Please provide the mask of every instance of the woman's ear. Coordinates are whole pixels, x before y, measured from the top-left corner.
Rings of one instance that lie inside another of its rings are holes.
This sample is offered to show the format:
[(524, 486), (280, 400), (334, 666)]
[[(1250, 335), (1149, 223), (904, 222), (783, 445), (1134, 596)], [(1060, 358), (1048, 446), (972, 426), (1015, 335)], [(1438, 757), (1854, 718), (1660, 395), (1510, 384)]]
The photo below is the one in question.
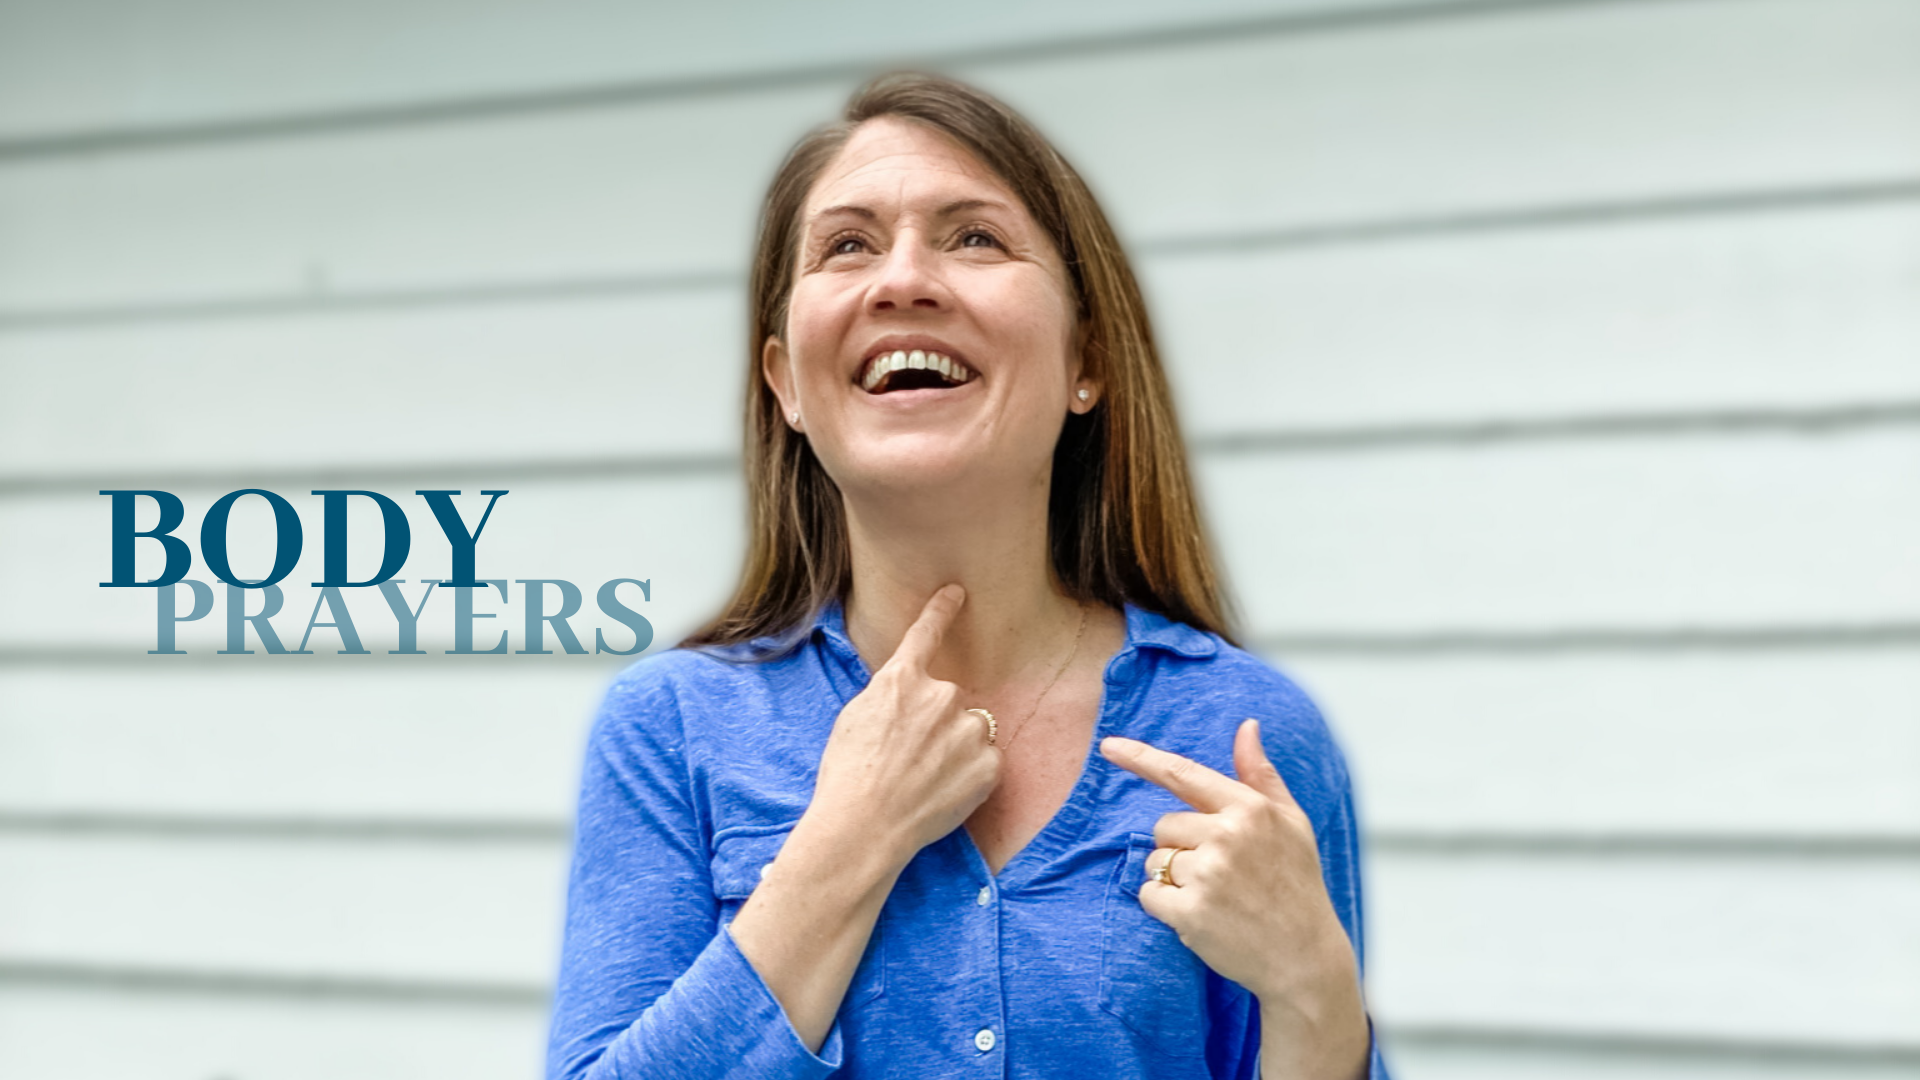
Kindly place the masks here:
[(1070, 411), (1082, 414), (1090, 411), (1100, 399), (1102, 391), (1100, 383), (1088, 375), (1086, 322), (1082, 320), (1076, 324), (1073, 334), (1073, 377)]
[(769, 336), (763, 345), (761, 369), (764, 381), (779, 401), (782, 414), (793, 429), (800, 430), (800, 420), (789, 355), (783, 343), (775, 336)]
[(1073, 394), (1067, 408), (1080, 414), (1091, 410), (1100, 399), (1100, 382), (1087, 376), (1087, 321), (1082, 319), (1073, 325), (1073, 351), (1069, 356), (1073, 357), (1073, 368), (1069, 374), (1073, 380)]

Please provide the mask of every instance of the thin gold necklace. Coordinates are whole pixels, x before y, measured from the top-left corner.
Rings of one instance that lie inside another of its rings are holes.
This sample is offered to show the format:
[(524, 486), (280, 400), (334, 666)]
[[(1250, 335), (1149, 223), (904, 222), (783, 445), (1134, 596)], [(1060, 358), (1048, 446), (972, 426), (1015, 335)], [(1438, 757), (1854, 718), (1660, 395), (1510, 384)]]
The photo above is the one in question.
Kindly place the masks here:
[(1077, 655), (1084, 633), (1087, 621), (1087, 606), (1084, 602), (1080, 604), (1080, 619), (1072, 650), (1056, 671), (1047, 685), (1036, 698), (1033, 705), (1023, 719), (1019, 729), (1009, 736), (1006, 743), (999, 745), (1003, 752), (1010, 748), (1011, 744), (1025, 728), (1037, 712), (1039, 707)]

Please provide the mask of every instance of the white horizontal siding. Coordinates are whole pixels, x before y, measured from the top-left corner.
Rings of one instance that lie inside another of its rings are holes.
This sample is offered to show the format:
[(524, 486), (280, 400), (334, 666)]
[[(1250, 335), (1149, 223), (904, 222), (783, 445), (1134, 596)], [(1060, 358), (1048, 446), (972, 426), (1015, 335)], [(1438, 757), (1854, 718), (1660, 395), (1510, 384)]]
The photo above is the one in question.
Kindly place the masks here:
[[(182, 627), (189, 658), (153, 659), (151, 595), (105, 589), (107, 502), (88, 486), (144, 477), (187, 498), (189, 540), (210, 498), (260, 477), (307, 512), (309, 552), (279, 626), (291, 646), (305, 620), (319, 537), (314, 486), (373, 486), (415, 510), (413, 578), (444, 574), (443, 543), (412, 489), (511, 487), (480, 548), (483, 575), (652, 578), (657, 641), (671, 642), (720, 602), (739, 560), (740, 280), (757, 194), (790, 139), (833, 111), (866, 57), (931, 54), (1027, 110), (1087, 173), (1139, 258), (1211, 512), (1253, 639), (1319, 698), (1352, 758), (1373, 855), (1369, 900), (1374, 1004), (1402, 1077), (1883, 1077), (1918, 1069), (1920, 673), (1920, 428), (1920, 8), (1894, 0), (1545, 3), (1345, 18), (1372, 3), (1042, 8), (953, 28), (841, 6), (828, 42), (778, 7), (512, 12), (421, 1), (382, 9), (376, 49), (361, 8), (170, 14), (164, 25), (106, 3), (0, 12), (0, 736), (0, 1075), (526, 1075), (537, 1069), (579, 739), (610, 658), (215, 657), (216, 621)], [(354, 600), (370, 648), (392, 633), (381, 603)], [(237, 552), (263, 522), (236, 514)], [(450, 644), (430, 613), (425, 648)]]
[(1384, 1014), (1415, 1025), (1479, 1025), (1496, 1016), (1505, 1026), (1581, 1032), (1913, 1045), (1920, 1028), (1920, 870), (1911, 859), (1800, 864), (1763, 859), (1703, 858), (1694, 855), (1601, 859), (1579, 855), (1515, 858), (1504, 855), (1378, 853), (1371, 859), (1375, 962), (1369, 992)]
[[(1010, 47), (1029, 50), (1037, 41), (1060, 40), (1069, 48), (1090, 34), (1156, 36), (1210, 21), (1335, 16), (1448, 5), (1449, 0), (1205, 0), (1174, 11), (1144, 0), (1027, 5), (1007, 0), (982, 0), (960, 21), (946, 12), (841, 0), (833, 6), (832, 34), (822, 34), (819, 15), (769, 0), (730, 0), (689, 7), (614, 4), (568, 0), (538, 6), (418, 0), (400, 6), (360, 0), (321, 5), (232, 8), (207, 0), (170, 4), (165, 17), (119, 0), (74, 0), (57, 6), (13, 7), (0, 11), (0, 138), (55, 136), (81, 130), (210, 124), (282, 115), (385, 108), (435, 100), (551, 93), (639, 79), (638, 87), (706, 79), (748, 79), (778, 71)], [(59, 59), (82, 50), (99, 61), (85, 74)]]
[(1410, 1034), (1387, 1040), (1394, 1075), (1424, 1080), (1613, 1080), (1909, 1080), (1915, 1073), (1914, 1057), (1897, 1053), (1788, 1046), (1751, 1049), (1705, 1041), (1675, 1043), (1652, 1041), (1622, 1046), (1619, 1040), (1596, 1039), (1589, 1042), (1537, 1040), (1524, 1033), (1499, 1032), (1484, 1038), (1426, 1040)]
[(1920, 830), (1920, 642), (1874, 647), (1823, 644), (1739, 650), (1647, 647), (1616, 651), (1281, 655), (1280, 664), (1303, 683), (1340, 731), (1355, 771), (1363, 822), (1375, 831), (1423, 836), (1520, 834), (1545, 838), (1719, 836), (1818, 842), (1821, 837), (1914, 839)]
[[(1920, 612), (1920, 435), (1895, 428), (1817, 437), (1770, 433), (1654, 439), (1587, 439), (1335, 452), (1213, 454), (1198, 463), (1202, 488), (1255, 637), (1616, 629), (1910, 623)], [(739, 480), (717, 470), (684, 477), (509, 482), (478, 547), (483, 575), (566, 578), (587, 589), (618, 576), (656, 581), (646, 614), (664, 628), (687, 630), (727, 593), (743, 546)], [(0, 616), (0, 642), (47, 645), (154, 642), (155, 596), (151, 590), (98, 588), (110, 569), (109, 498), (91, 492), (0, 500), (0, 580), (22, 603)], [(278, 627), (304, 628), (322, 559), (319, 498), (294, 489), (283, 492), (301, 513), (307, 540)], [(232, 513), (229, 541), (236, 573), (259, 578), (270, 566), (273, 521), (262, 499), (248, 496)], [(409, 511), (416, 555), (403, 576), (413, 582), (447, 573), (447, 544), (412, 485), (387, 490)], [(205, 509), (228, 489), (181, 488), (188, 515), (179, 535), (196, 542)], [(349, 604), (391, 642), (394, 620), (374, 590), (359, 590)], [(362, 558), (371, 572), (378, 518), (369, 505), (353, 508)], [(184, 648), (224, 639), (216, 615), (180, 628)], [(423, 616), (423, 640), (449, 641), (451, 621), (444, 599)], [(159, 573), (161, 549), (151, 540), (140, 544), (144, 577)], [(470, 521), (480, 514), (482, 482), (461, 483)]]
[[(295, 1080), (413, 1080), (424, 1075), (448, 1075), (470, 1080), (522, 1080), (538, 1074), (545, 1033), (545, 1009), (540, 1003), (481, 1005), (389, 999), (339, 1000), (323, 996), (55, 987), (19, 983), (0, 986), (0, 1070), (11, 1076), (58, 1076), (71, 1080), (121, 1080), (130, 1075), (237, 1077), (268, 1075)], [(1540, 1047), (1537, 1043), (1501, 1037), (1440, 1044), (1405, 1035), (1388, 1042), (1395, 1075), (1420, 1080), (1827, 1080), (1906, 1080), (1914, 1074), (1910, 1063), (1750, 1056), (1729, 1060), (1701, 1052)]]
[(1202, 490), (1255, 634), (1548, 630), (1563, 628), (1879, 622), (1912, 619), (1920, 605), (1920, 434), (1908, 429), (1812, 438), (1770, 435), (1550, 442), (1327, 454), (1224, 456), (1201, 465)]
[(452, 983), (539, 988), (550, 983), (556, 970), (566, 878), (566, 848), (552, 841), (471, 844), (319, 839), (133, 837), (55, 834), (0, 834), (0, 864), (9, 887), (0, 901), (0, 963), (285, 976), (290, 978)]
[[(149, 475), (235, 468), (234, 446), (244, 439), (249, 467), (275, 469), (511, 462), (647, 455), (738, 454), (744, 368), (743, 299), (733, 289), (497, 306), (429, 306), (408, 310), (196, 321), (94, 329), (0, 333), (0, 372), (21, 392), (0, 405), (0, 477), (123, 471)], [(90, 412), (78, 416), (35, 406), (69, 388), (74, 370), (94, 372), (103, 384)]]
[[(1920, 723), (1920, 644), (1852, 648), (1818, 645), (1750, 650), (1632, 650), (1622, 653), (1477, 654), (1307, 653), (1277, 658), (1320, 703), (1342, 737), (1358, 779), (1363, 826), (1387, 838), (1525, 837), (1537, 842), (1722, 838), (1755, 842), (1896, 841), (1920, 836)], [(328, 662), (316, 656), (264, 666), (246, 658), (153, 672), (137, 665), (0, 669), (0, 826), (38, 823), (187, 830), (325, 828), (427, 832), (461, 825), (560, 836), (570, 823), (585, 720), (618, 661), (557, 660), (531, 669), (515, 661)]]
[[(1515, 1026), (1555, 1030), (1912, 1043), (1920, 1036), (1920, 870), (1908, 861), (1825, 864), (1816, 878), (1791, 861), (1681, 856), (1523, 858), (1389, 850), (1373, 853), (1370, 905), (1378, 926), (1370, 992), (1384, 1014), (1413, 1025), (1474, 1024), (1496, 1016)], [(566, 851), (560, 843), (492, 844), (119, 838), (62, 836), (0, 837), (0, 868), (11, 882), (0, 924), (0, 966), (106, 968), (387, 984), (541, 988), (556, 965)], [(1849, 912), (1847, 928), (1833, 926), (1835, 910)]]
[(484, 1080), (524, 1080), (541, 1074), (547, 1017), (539, 1004), (496, 1005), (393, 999), (344, 999), (312, 994), (274, 997), (246, 991), (209, 994), (161, 987), (121, 989), (90, 984), (64, 985), (10, 980), (0, 973), (0, 1072), (10, 1077), (59, 1077), (65, 1080), (125, 1080), (129, 1077), (238, 1078), (268, 1076), (290, 1080), (415, 1080), (426, 1076)]
[(156, 671), (132, 664), (95, 668), (0, 666), (0, 822), (58, 815), (113, 815), (133, 823), (153, 815), (208, 821), (312, 820), (534, 823), (559, 836), (570, 826), (586, 725), (614, 668), (556, 661), (530, 670), (513, 657), (449, 664), (446, 657), (416, 657), (424, 663), (305, 666), (315, 656), (268, 668), (198, 667)]
[[(438, 481), (428, 472), (401, 484), (346, 482), (349, 487), (384, 491), (408, 512), (413, 545), (402, 588), (408, 601), (419, 605), (427, 578), (444, 579), (450, 570), (448, 542), (416, 489), (449, 488), (465, 492), (458, 501), (470, 527), (487, 503), (478, 490), (505, 488), (477, 544), (476, 573), (488, 578), (570, 580), (583, 591), (583, 614), (574, 627), (604, 626), (616, 648), (632, 640), (617, 622), (597, 615), (594, 592), (605, 582), (619, 577), (652, 581), (651, 600), (642, 602), (634, 585), (623, 587), (622, 600), (651, 621), (662, 644), (689, 633), (728, 597), (744, 547), (744, 499), (735, 476), (712, 473), (675, 477)], [(155, 649), (156, 590), (98, 587), (111, 574), (110, 499), (91, 493), (0, 499), (0, 586), (22, 603), (9, 615), (0, 612), (0, 643), (21, 647), (90, 646)], [(301, 514), (305, 539), (300, 563), (282, 584), (287, 604), (273, 622), (287, 648), (294, 649), (315, 605), (322, 555), (321, 501), (311, 484), (279, 491)], [(234, 571), (251, 580), (271, 569), (273, 520), (263, 498), (249, 496), (235, 503), (228, 536)], [(397, 623), (377, 589), (352, 590), (347, 602), (368, 649), (396, 647)], [(378, 568), (380, 516), (369, 500), (354, 498), (350, 511), (349, 572), (364, 576)], [(511, 602), (476, 594), (475, 612), (496, 612), (494, 621), (476, 620), (476, 647), (489, 649), (504, 629), (521, 649), (523, 585), (511, 584)], [(210, 504), (231, 489), (182, 487), (173, 489), (189, 509), (179, 534), (194, 550), (196, 580), (215, 582), (199, 555), (200, 522)], [(179, 626), (180, 647), (197, 653), (225, 646), (225, 586), (220, 587), (212, 616)], [(420, 617), (420, 648), (453, 648), (452, 595), (437, 589)], [(144, 541), (140, 567), (147, 580), (159, 572), (164, 558), (156, 542)], [(331, 630), (319, 630), (311, 648), (340, 649)], [(155, 514), (150, 500), (142, 500), (143, 525)], [(558, 608), (557, 592), (547, 589), (548, 611)], [(247, 610), (262, 610), (256, 590)]]
[[(1920, 403), (1920, 309), (1911, 283), (1920, 272), (1920, 203), (1423, 237), (1342, 246), (1150, 255), (1140, 262), (1189, 435), (1200, 439), (1252, 431), (1322, 431), (1566, 417), (1772, 410), (1789, 415), (1886, 400)], [(236, 441), (246, 439), (249, 467), (277, 469), (735, 454), (745, 365), (743, 294), (720, 283), (692, 289), (472, 303), (0, 330), (0, 374), (17, 392), (0, 401), (0, 478), (233, 470)], [(76, 369), (92, 373), (86, 413), (40, 407), (66, 390)]]
[(1140, 263), (1187, 431), (1196, 435), (1276, 429), (1317, 430), (1615, 415), (1653, 416), (1746, 409), (1802, 412), (1826, 405), (1920, 399), (1920, 199), (1899, 204), (1549, 225), (1517, 230), (1403, 236), (1360, 242), (1151, 256)]
[[(1543, 6), (1539, 12), (1311, 35), (1251, 35), (1119, 53), (968, 65), (956, 69), (1019, 102), (1085, 171), (1127, 237), (1141, 241), (1600, 201), (1639, 200), (1910, 180), (1920, 171), (1920, 67), (1911, 62), (1920, 11), (1898, 0), (1704, 0), (1677, 4)], [(0, 169), (0, 202), (9, 240), (0, 257), (0, 301), (8, 311), (532, 282), (567, 276), (729, 271), (744, 266), (758, 197), (781, 153), (804, 128), (832, 115), (851, 79), (602, 109), (161, 148), (131, 154), (23, 159)]]

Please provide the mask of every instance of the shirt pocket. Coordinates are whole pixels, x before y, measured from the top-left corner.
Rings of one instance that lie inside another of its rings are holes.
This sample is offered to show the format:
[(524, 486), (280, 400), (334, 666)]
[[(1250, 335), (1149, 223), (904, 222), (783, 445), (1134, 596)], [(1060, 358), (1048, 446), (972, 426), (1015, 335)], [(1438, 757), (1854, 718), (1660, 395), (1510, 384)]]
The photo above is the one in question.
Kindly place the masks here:
[(1147, 879), (1146, 862), (1156, 845), (1151, 834), (1129, 833), (1127, 851), (1116, 867), (1106, 892), (1102, 924), (1101, 965), (1098, 994), (1100, 1007), (1117, 1018), (1137, 1036), (1144, 1049), (1175, 1059), (1204, 1058), (1207, 1039), (1206, 1022), (1207, 967), (1171, 927), (1150, 915), (1139, 902), (1138, 892)]
[[(790, 834), (793, 823), (772, 827), (752, 826), (726, 834), (717, 840), (711, 863), (711, 872), (721, 923), (729, 924), (757, 886)], [(863, 1005), (884, 992), (884, 946), (881, 926), (877, 922), (848, 990), (843, 1007)]]

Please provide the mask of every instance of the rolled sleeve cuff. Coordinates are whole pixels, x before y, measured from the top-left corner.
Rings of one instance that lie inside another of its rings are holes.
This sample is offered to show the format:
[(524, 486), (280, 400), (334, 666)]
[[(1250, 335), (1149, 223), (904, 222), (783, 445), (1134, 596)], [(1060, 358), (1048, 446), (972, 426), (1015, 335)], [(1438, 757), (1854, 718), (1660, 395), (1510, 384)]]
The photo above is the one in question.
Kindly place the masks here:
[[(836, 1017), (818, 1054), (808, 1049), (768, 985), (740, 950), (726, 925), (648, 1014), (662, 1022), (647, 1025), (644, 1018), (619, 1046), (621, 1078), (669, 1075), (703, 1080), (737, 1077), (769, 1078), (769, 1080), (812, 1080), (833, 1075), (843, 1064), (842, 1028)], [(679, 1061), (658, 1061), (659, 1054), (685, 1055)], [(639, 1026), (650, 1026), (649, 1037), (636, 1038)]]

